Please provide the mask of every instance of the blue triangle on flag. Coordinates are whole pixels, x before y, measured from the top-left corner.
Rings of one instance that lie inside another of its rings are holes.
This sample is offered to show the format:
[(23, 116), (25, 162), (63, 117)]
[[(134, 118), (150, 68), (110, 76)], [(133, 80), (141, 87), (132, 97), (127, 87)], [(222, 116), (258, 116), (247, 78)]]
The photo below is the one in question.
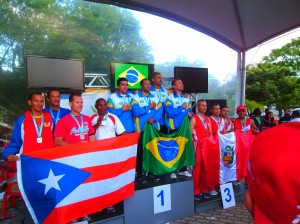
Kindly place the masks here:
[[(60, 163), (49, 160), (40, 159), (29, 157), (30, 156), (21, 155), (21, 162), (22, 176), (23, 188), (27, 198), (32, 208), (39, 223), (42, 223), (47, 217), (59, 202), (61, 201), (75, 189), (91, 175), (90, 173), (74, 167)], [(46, 185), (38, 181), (48, 178), (50, 170), (50, 168), (55, 176), (64, 175), (58, 182), (60, 190), (52, 187), (45, 193)]]

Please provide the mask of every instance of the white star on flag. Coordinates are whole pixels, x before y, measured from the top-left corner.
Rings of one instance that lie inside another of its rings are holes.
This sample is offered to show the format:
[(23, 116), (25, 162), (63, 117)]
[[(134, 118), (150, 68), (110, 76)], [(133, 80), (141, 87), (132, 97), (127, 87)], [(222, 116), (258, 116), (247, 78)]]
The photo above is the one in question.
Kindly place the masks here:
[(39, 180), (38, 182), (43, 183), (41, 184), (45, 184), (45, 194), (44, 192), (45, 196), (47, 192), (52, 188), (56, 189), (60, 191), (61, 190), (58, 184), (58, 181), (66, 174), (55, 176), (52, 170), (53, 169), (50, 169), (48, 177), (44, 179)]

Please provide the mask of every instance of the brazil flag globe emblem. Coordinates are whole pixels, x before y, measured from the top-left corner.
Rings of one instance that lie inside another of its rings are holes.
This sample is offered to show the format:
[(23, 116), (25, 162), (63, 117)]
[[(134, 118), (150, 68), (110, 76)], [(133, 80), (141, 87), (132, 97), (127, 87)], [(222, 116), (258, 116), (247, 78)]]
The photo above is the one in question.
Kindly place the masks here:
[(119, 78), (126, 78), (128, 81), (128, 85), (132, 88), (137, 88), (137, 90), (140, 86), (140, 81), (145, 78), (148, 78), (148, 66), (142, 65), (124, 64), (117, 64), (115, 70), (116, 68), (116, 73), (117, 75), (116, 80)]
[(150, 151), (151, 153), (160, 163), (168, 168), (172, 168), (174, 164), (178, 162), (182, 155), (184, 151), (186, 143), (188, 139), (182, 136), (179, 136), (175, 139), (163, 137), (157, 137), (152, 140), (152, 141), (147, 143), (146, 145), (146, 149)]

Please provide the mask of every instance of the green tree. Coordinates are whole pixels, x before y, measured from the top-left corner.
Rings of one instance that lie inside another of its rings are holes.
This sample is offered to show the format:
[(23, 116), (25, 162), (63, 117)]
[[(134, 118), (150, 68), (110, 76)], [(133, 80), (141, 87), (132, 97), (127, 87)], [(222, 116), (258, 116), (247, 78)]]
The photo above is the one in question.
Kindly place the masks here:
[(267, 56), (263, 58), (263, 62), (274, 63), (278, 65), (281, 66), (288, 68), (292, 71), (299, 75), (300, 75), (300, 37), (296, 38), (298, 39), (294, 39), (289, 43), (278, 49), (275, 49), (271, 51), (270, 55)]
[(2, 107), (17, 114), (23, 113), (26, 106), (26, 97), (28, 93), (26, 90), (25, 59), (25, 55), (39, 55), (48, 57), (85, 59), (85, 72), (104, 73), (109, 73), (110, 69), (110, 61), (147, 62), (153, 63), (153, 58), (150, 47), (140, 35), (140, 24), (130, 12), (130, 11), (113, 6), (85, 1), (71, 0), (45, 0), (41, 1), (37, 0), (12, 0), (8, 1), (0, 0), (0, 78), (1, 82), (0, 87), (0, 109)]
[(300, 91), (299, 78), (295, 74), (295, 72), (291, 71), (289, 67), (286, 67), (281, 65), (269, 63), (261, 63), (255, 66), (247, 66), (246, 93), (246, 97), (248, 100), (252, 100), (264, 105), (270, 106), (275, 104), (277, 109), (282, 109), (291, 105), (295, 105), (299, 98), (299, 89)]

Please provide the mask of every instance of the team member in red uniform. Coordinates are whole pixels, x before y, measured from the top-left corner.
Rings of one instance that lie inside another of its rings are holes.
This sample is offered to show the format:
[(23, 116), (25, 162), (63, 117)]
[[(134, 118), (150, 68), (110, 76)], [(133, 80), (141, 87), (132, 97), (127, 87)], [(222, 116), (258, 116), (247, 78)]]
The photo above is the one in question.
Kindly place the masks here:
[(220, 116), (222, 119), (222, 123), (221, 121), (223, 128), (220, 133), (222, 134), (226, 134), (232, 132), (233, 132), (233, 125), (232, 121), (228, 118), (229, 112), (229, 107), (227, 106), (222, 106), (220, 109)]
[(245, 173), (245, 169), (248, 159), (250, 147), (253, 140), (253, 134), (255, 134), (260, 133), (258, 129), (255, 125), (254, 121), (248, 117), (246, 117), (246, 113), (247, 109), (245, 106), (241, 105), (237, 107), (237, 112), (238, 116), (234, 121), (234, 127), (236, 138), (236, 152), (238, 160), (239, 161), (237, 165), (237, 182), (234, 182), (234, 184), (238, 184), (240, 180), (244, 177)]
[[(65, 116), (59, 120), (56, 126), (54, 134), (55, 144), (58, 146), (60, 146), (82, 142), (86, 142), (95, 141), (95, 131), (88, 116), (81, 114), (83, 106), (83, 101), (80, 93), (72, 93), (69, 97), (69, 102), (71, 113)], [(91, 219), (88, 215), (82, 218), (83, 221), (90, 221)], [(73, 220), (76, 221), (78, 220)]]
[(211, 120), (205, 114), (207, 109), (207, 105), (205, 100), (198, 100), (197, 105), (198, 113), (193, 115), (190, 121), (191, 130), (193, 134), (194, 143), (195, 147), (195, 159), (196, 163), (193, 170), (194, 188), (194, 197), (196, 200), (200, 200), (204, 197), (209, 199), (210, 195), (209, 192), (214, 189), (215, 185), (218, 181), (219, 173), (218, 175), (219, 169), (218, 170), (219, 162), (219, 158), (218, 131), (217, 126), (213, 126)]
[(31, 94), (29, 98), (28, 103), (31, 108), (30, 110), (26, 111), (25, 115), (18, 118), (15, 124), (12, 136), (10, 143), (4, 150), (2, 155), (3, 159), (12, 162), (20, 159), (14, 154), (22, 153), (26, 154), (26, 152), (43, 149), (55, 147), (52, 134), (52, 129), (53, 125), (50, 113), (43, 111), (44, 101), (44, 96), (40, 92), (36, 92)]
[(245, 195), (245, 200), (246, 208), (250, 211), (254, 218), (254, 222), (259, 224), (290, 223), (300, 223), (300, 180), (299, 176), (300, 164), (300, 154), (299, 150), (300, 140), (299, 136), (300, 134), (299, 122), (295, 123), (292, 122), (283, 124), (265, 131), (256, 136), (252, 144), (247, 169), (249, 188)]
[(67, 115), (60, 119), (56, 126), (54, 134), (55, 144), (59, 146), (81, 142), (95, 141), (95, 137), (94, 135), (95, 131), (88, 116), (81, 114), (83, 106), (82, 96), (78, 93), (72, 93), (69, 97), (69, 104), (71, 109), (71, 113)]
[[(36, 92), (31, 94), (28, 100), (28, 103), (31, 108), (30, 110), (26, 111), (24, 115), (18, 118), (15, 124), (10, 143), (8, 146), (6, 146), (2, 154), (3, 159), (10, 162), (14, 162), (20, 159), (16, 154), (20, 153), (25, 154), (30, 151), (39, 150), (55, 147), (52, 133), (52, 129), (53, 125), (50, 113), (43, 111), (44, 102), (44, 98), (41, 92)], [(27, 209), (24, 218), (23, 223), (34, 223)]]
[(237, 107), (237, 112), (238, 116), (234, 121), (234, 130), (238, 130), (244, 133), (244, 135), (251, 133), (254, 134), (260, 133), (257, 127), (255, 125), (254, 121), (252, 120), (248, 117), (246, 117), (246, 113), (247, 109), (246, 106), (241, 105)]

